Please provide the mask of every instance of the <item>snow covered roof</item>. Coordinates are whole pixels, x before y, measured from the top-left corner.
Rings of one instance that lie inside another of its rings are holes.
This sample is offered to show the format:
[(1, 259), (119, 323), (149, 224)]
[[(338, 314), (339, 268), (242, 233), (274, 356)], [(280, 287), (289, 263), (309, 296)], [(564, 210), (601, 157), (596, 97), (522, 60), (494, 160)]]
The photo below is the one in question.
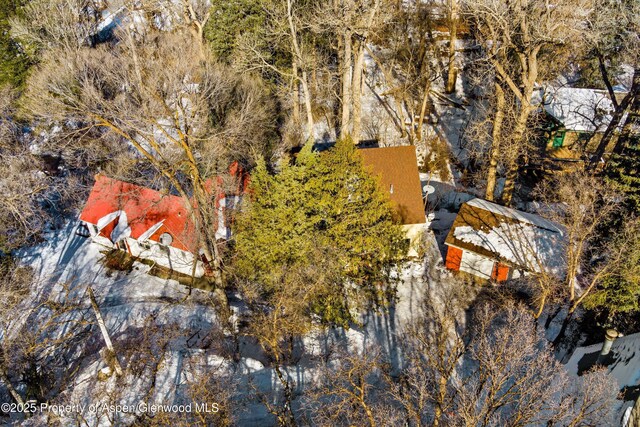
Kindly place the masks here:
[(611, 375), (616, 379), (623, 395), (623, 399), (626, 407), (632, 406), (634, 400), (640, 396), (640, 333), (634, 334), (617, 338), (613, 343), (609, 354), (597, 360), (602, 348), (602, 343), (595, 344), (583, 347), (578, 347), (574, 352), (566, 365), (567, 371), (573, 375), (580, 375), (584, 372), (592, 368), (596, 363), (606, 367)]
[(446, 239), (445, 244), (468, 250), (493, 259), (534, 272), (546, 271), (560, 276), (564, 268), (564, 263), (560, 252), (564, 241), (564, 230), (558, 225), (539, 216), (509, 208), (484, 200), (477, 198), (463, 204)]
[(544, 87), (534, 92), (532, 99), (534, 105), (542, 104), (546, 112), (562, 123), (567, 130), (583, 132), (603, 132), (612, 119), (612, 115), (615, 109), (611, 100), (605, 91), (593, 89), (562, 87), (558, 88), (550, 87)]
[(414, 146), (397, 146), (395, 147), (369, 148), (357, 150), (362, 156), (364, 165), (372, 170), (374, 174), (379, 176), (382, 190), (387, 193), (394, 204), (403, 224), (420, 224), (426, 222), (424, 206), (416, 153)]
[[(134, 184), (121, 181), (98, 174), (96, 180), (85, 206), (80, 216), (80, 220), (97, 226), (101, 234), (114, 242), (129, 237), (142, 241), (149, 240), (160, 242), (163, 234), (168, 232), (171, 236), (170, 246), (195, 253), (199, 250), (194, 226), (185, 201), (182, 197), (172, 195)], [(235, 161), (229, 169), (231, 177), (238, 177), (237, 187), (227, 202), (222, 176), (208, 182), (209, 191), (215, 194), (216, 209), (219, 216), (216, 238), (229, 238), (229, 231), (226, 225), (224, 210), (234, 208), (238, 201), (238, 195), (246, 189), (248, 182), (248, 177)]]

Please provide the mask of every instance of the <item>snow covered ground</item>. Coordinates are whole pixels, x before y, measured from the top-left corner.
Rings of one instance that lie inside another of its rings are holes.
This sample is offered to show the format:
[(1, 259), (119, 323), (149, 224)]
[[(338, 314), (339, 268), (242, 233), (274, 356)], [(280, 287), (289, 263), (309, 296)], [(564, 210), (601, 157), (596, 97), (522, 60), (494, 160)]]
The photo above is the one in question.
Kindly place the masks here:
[[(187, 382), (203, 370), (234, 376), (242, 398), (238, 400), (244, 410), (234, 415), (241, 425), (266, 425), (270, 417), (255, 395), (259, 392), (267, 394), (280, 388), (280, 383), (267, 361), (251, 340), (243, 340), (240, 344), (241, 359), (237, 363), (220, 352), (215, 336), (222, 337), (220, 323), (208, 292), (194, 289), (189, 297), (187, 288), (172, 280), (163, 279), (147, 274), (148, 266), (136, 262), (130, 272), (109, 270), (102, 261), (104, 248), (74, 233), (77, 223), (72, 222), (36, 247), (23, 250), (18, 255), (22, 263), (33, 268), (37, 278), (29, 299), (25, 300), (24, 318), (18, 320), (14, 330), (19, 330), (19, 322), (39, 322), (28, 309), (43, 299), (63, 304), (74, 301), (78, 304), (77, 309), (71, 309), (67, 315), (95, 322), (86, 293), (87, 285), (91, 285), (117, 352), (124, 347), (135, 351), (122, 359), (126, 377), (116, 384), (115, 375), (103, 381), (98, 379), (99, 372), (107, 366), (97, 350), (89, 354), (78, 349), (83, 356), (72, 382), (53, 401), (60, 403), (71, 402), (86, 405), (116, 402), (134, 406), (142, 401), (148, 404), (165, 404), (179, 402)], [(428, 232), (429, 248), (425, 260), (407, 263), (399, 274), (398, 303), (384, 313), (368, 313), (362, 316), (360, 326), (349, 328), (319, 329), (303, 339), (304, 355), (296, 366), (285, 367), (284, 371), (297, 388), (301, 388), (318, 375), (316, 356), (329, 347), (339, 347), (350, 352), (359, 352), (371, 344), (378, 345), (396, 367), (402, 357), (398, 352), (397, 332), (414, 321), (422, 314), (424, 294), (447, 286), (448, 272), (442, 268), (440, 255), (433, 235)], [(137, 345), (141, 355), (150, 347), (160, 360), (148, 375), (135, 375)], [(107, 414), (91, 413), (83, 413), (87, 425), (109, 425)], [(128, 424), (134, 420), (134, 415), (120, 414), (119, 423)], [(24, 425), (36, 425), (44, 419), (44, 414), (27, 421)], [(78, 414), (67, 414), (60, 419), (63, 424), (70, 423)], [(104, 347), (102, 340), (95, 338), (94, 343), (98, 351)], [(244, 310), (241, 302), (235, 302), (235, 313)], [(159, 339), (147, 332), (155, 328), (160, 331)], [(94, 336), (100, 337), (94, 324)]]

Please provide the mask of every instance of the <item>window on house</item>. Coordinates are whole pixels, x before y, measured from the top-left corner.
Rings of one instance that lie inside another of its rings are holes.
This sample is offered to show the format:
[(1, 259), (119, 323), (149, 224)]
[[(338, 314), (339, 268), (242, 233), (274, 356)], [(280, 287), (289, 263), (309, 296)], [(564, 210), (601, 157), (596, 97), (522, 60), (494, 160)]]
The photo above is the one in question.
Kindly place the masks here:
[(491, 279), (497, 282), (502, 282), (508, 279), (509, 271), (509, 266), (500, 263), (496, 261), (493, 266), (491, 275)]
[(164, 232), (160, 237), (160, 243), (165, 246), (169, 246), (172, 244), (173, 240), (172, 234)]
[(82, 237), (90, 237), (90, 232), (88, 227), (85, 223), (81, 223), (78, 227), (76, 231), (76, 234)]
[(579, 132), (577, 136), (577, 141), (576, 141), (578, 145), (581, 149), (586, 149), (588, 144), (590, 141), (593, 134), (592, 133), (584, 132)]
[(553, 148), (558, 148), (563, 146), (563, 144), (565, 136), (565, 131), (557, 131), (554, 136), (553, 138), (553, 142), (552, 144)]

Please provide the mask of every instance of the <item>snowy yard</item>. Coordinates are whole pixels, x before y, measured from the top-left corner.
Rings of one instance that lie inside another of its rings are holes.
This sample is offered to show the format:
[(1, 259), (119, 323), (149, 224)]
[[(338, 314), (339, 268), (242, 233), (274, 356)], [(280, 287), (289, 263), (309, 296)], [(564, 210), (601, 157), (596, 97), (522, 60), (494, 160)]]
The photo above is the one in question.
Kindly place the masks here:
[[(268, 414), (256, 395), (261, 392), (267, 395), (281, 385), (260, 349), (252, 339), (241, 337), (239, 344), (241, 357), (237, 363), (220, 352), (220, 339), (226, 340), (212, 305), (210, 293), (193, 288), (190, 296), (187, 288), (173, 280), (167, 280), (146, 274), (150, 267), (136, 262), (131, 272), (109, 270), (102, 262), (106, 249), (75, 233), (76, 222), (70, 224), (36, 247), (18, 253), (22, 263), (33, 268), (38, 280), (24, 304), (23, 317), (16, 322), (36, 322), (40, 312), (28, 310), (44, 300), (78, 305), (64, 314), (69, 318), (85, 319), (94, 324), (95, 319), (89, 309), (89, 300), (86, 294), (87, 285), (91, 285), (117, 352), (123, 347), (134, 347), (134, 352), (124, 360), (125, 380), (129, 385), (125, 394), (118, 396), (115, 375), (104, 381), (98, 380), (99, 372), (107, 366), (98, 352), (105, 344), (99, 339), (92, 340), (93, 352), (78, 347), (78, 354), (85, 354), (77, 367), (77, 373), (57, 400), (82, 404), (87, 406), (116, 399), (120, 404), (135, 405), (141, 401), (160, 404), (179, 402), (187, 383), (203, 369), (230, 376), (237, 382), (244, 411), (234, 415), (242, 425), (263, 425)], [(362, 315), (360, 326), (349, 328), (318, 329), (304, 338), (301, 347), (299, 364), (283, 369), (299, 390), (318, 375), (317, 366), (318, 358), (330, 348), (338, 348), (351, 352), (358, 352), (372, 344), (378, 345), (394, 365), (398, 366), (401, 356), (397, 339), (397, 332), (420, 317), (426, 292), (437, 293), (453, 282), (445, 280), (449, 275), (440, 264), (441, 259), (433, 234), (427, 233), (430, 242), (426, 261), (407, 263), (399, 275), (397, 304), (385, 312)], [(152, 327), (163, 331), (170, 336), (162, 349), (164, 353), (150, 378), (139, 377), (128, 371), (127, 362), (135, 368), (135, 345), (139, 340), (141, 348), (148, 345), (144, 331)], [(106, 416), (84, 413), (88, 425), (110, 425)], [(240, 300), (231, 301), (233, 312), (240, 313), (246, 309)], [(36, 425), (42, 417), (34, 417), (24, 425)], [(123, 422), (132, 421), (131, 415), (120, 414)]]

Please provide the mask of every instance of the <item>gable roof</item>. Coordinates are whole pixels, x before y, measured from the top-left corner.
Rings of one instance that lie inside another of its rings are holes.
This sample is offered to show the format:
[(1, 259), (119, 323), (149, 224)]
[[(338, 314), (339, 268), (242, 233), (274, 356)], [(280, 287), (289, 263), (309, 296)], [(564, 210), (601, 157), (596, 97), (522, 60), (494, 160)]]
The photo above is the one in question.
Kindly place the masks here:
[(414, 146), (398, 146), (396, 147), (370, 148), (357, 150), (362, 156), (364, 166), (380, 179), (381, 189), (389, 195), (401, 220), (402, 224), (418, 224), (426, 222), (425, 214), (415, 148)]
[(476, 198), (463, 204), (445, 241), (446, 244), (465, 249), (510, 265), (522, 268), (529, 271), (540, 272), (544, 270), (556, 274), (561, 274), (563, 270), (563, 261), (558, 252), (564, 241), (564, 230), (558, 225), (539, 216), (509, 208), (482, 199)]
[[(170, 246), (194, 253), (199, 251), (196, 231), (185, 201), (182, 197), (100, 175), (96, 175), (96, 180), (79, 219), (98, 226), (100, 233), (114, 242), (124, 237), (130, 237), (141, 242), (148, 240), (160, 242), (160, 237), (165, 233), (169, 233), (172, 238)], [(218, 221), (215, 235), (217, 239), (229, 238), (229, 232), (225, 218), (225, 210), (234, 209), (239, 200), (239, 196), (247, 189), (249, 178), (237, 161), (229, 166), (229, 175), (234, 182), (230, 183), (222, 176), (207, 180), (206, 187), (215, 198), (215, 205)]]
[[(148, 188), (110, 178), (103, 175), (97, 175), (95, 183), (83, 210), (80, 216), (80, 220), (96, 225), (103, 226), (104, 233), (110, 235), (115, 226), (111, 220), (105, 225), (103, 219), (116, 212), (125, 212), (128, 225), (131, 229), (130, 237), (136, 239), (141, 237), (159, 242), (162, 234), (166, 232), (171, 234), (173, 238), (171, 246), (188, 251), (197, 252), (197, 245), (194, 226), (182, 197), (167, 194)], [(155, 231), (151, 229), (158, 227)], [(151, 235), (147, 236), (149, 230)]]
[(534, 92), (532, 101), (533, 105), (542, 104), (545, 111), (559, 121), (568, 130), (583, 132), (603, 132), (611, 121), (615, 109), (611, 100), (605, 91), (595, 89), (562, 87), (558, 88), (546, 87)]

